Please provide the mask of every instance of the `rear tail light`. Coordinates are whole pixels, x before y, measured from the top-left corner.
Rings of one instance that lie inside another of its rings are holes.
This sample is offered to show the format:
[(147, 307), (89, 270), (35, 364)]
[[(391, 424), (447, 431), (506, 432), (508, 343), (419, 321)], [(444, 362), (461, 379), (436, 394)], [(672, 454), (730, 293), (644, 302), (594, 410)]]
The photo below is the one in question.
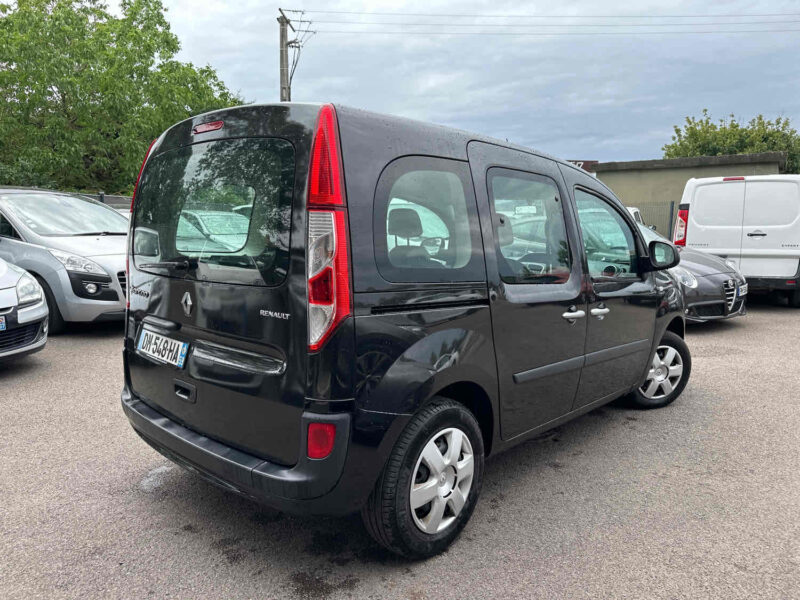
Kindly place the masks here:
[(688, 219), (689, 209), (680, 209), (678, 212), (673, 241), (675, 245), (682, 246), (686, 246), (686, 237), (688, 225)]
[(318, 351), (338, 325), (353, 312), (350, 294), (350, 272), (348, 250), (346, 201), (344, 196), (336, 117), (333, 107), (325, 104), (321, 109), (312, 151), (308, 190), (307, 282), (308, 294), (308, 351)]
[(307, 457), (313, 459), (321, 459), (330, 455), (334, 447), (336, 428), (336, 424), (326, 423), (310, 423), (308, 427), (307, 448)]
[[(129, 227), (128, 246), (129, 246), (126, 255), (126, 267), (125, 265), (126, 282), (130, 282), (129, 258), (131, 250), (132, 237), (133, 217), (133, 212), (136, 195), (141, 177), (145, 164), (154, 145), (158, 138), (156, 138), (149, 145), (146, 153), (141, 165), (134, 188), (130, 208), (130, 212), (131, 214)], [(130, 296), (129, 291), (130, 285), (126, 285), (126, 309), (130, 309)]]

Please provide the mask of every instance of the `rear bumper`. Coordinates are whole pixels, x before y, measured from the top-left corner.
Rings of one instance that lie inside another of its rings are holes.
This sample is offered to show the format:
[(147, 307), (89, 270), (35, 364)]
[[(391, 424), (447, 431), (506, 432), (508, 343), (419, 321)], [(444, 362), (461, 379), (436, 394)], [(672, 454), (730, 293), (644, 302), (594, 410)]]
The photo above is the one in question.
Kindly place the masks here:
[(800, 274), (793, 277), (775, 278), (769, 278), (747, 277), (750, 291), (763, 292), (768, 292), (776, 290), (785, 290), (790, 291), (800, 289)]
[(217, 485), (283, 511), (298, 514), (345, 514), (358, 509), (361, 494), (341, 493), (340, 486), (350, 443), (351, 415), (347, 413), (337, 414), (304, 413), (302, 419), (302, 443), (305, 448), (308, 422), (336, 423), (336, 437), (333, 453), (324, 459), (316, 460), (307, 458), (304, 452), (296, 465), (289, 467), (276, 464), (246, 453), (199, 434), (166, 417), (132, 394), (126, 386), (122, 394), (122, 407), (135, 431), (156, 450), (177, 464), (202, 476)]

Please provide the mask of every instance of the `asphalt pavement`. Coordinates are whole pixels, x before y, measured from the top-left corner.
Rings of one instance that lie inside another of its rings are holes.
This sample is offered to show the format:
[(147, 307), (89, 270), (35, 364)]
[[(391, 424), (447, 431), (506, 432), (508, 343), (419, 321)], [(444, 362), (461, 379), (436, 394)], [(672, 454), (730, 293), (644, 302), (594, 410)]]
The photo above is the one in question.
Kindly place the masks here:
[(0, 598), (409, 598), (800, 598), (800, 416), (798, 360), (800, 353), (800, 310), (760, 303), (745, 318), (690, 328), (688, 341), (693, 354), (693, 376), (681, 399), (666, 409), (640, 412), (612, 405), (597, 410), (488, 461), (482, 497), (470, 524), (446, 554), (423, 562), (409, 562), (387, 554), (370, 540), (357, 517), (342, 519), (292, 518), (218, 489), (167, 461), (135, 436), (121, 410), (121, 326), (81, 327), (51, 339), (43, 353), (0, 366)]

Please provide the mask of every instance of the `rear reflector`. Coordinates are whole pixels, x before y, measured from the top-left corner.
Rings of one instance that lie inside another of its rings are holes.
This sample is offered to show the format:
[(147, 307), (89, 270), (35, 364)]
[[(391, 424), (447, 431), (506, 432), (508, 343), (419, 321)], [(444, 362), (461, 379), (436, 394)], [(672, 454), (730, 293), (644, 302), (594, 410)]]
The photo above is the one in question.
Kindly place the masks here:
[(197, 125), (195, 126), (192, 131), (193, 134), (198, 134), (217, 130), (221, 129), (224, 125), (224, 121), (219, 120)]
[(320, 110), (312, 151), (308, 182), (307, 261), (308, 316), (308, 350), (313, 353), (319, 350), (339, 324), (352, 313), (346, 203), (344, 192), (336, 116), (333, 106), (325, 105)]
[(786, 280), (786, 285), (791, 285), (793, 286), (797, 284), (797, 281), (795, 280), (788, 280), (787, 282)]
[(686, 237), (688, 225), (688, 219), (689, 209), (680, 209), (678, 212), (675, 228), (673, 243), (678, 246), (686, 246)]
[(336, 425), (329, 423), (310, 423), (308, 427), (307, 448), (307, 457), (313, 459), (321, 459), (330, 455), (333, 449), (335, 440)]
[(746, 177), (740, 176), (736, 176), (734, 177), (725, 177), (724, 176), (723, 181), (744, 181)]

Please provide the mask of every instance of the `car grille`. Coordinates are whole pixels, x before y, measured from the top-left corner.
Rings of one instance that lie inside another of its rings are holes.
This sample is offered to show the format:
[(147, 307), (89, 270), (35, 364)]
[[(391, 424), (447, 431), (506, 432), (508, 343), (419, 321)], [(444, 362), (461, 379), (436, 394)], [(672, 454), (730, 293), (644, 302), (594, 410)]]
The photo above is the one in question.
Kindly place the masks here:
[(717, 317), (724, 316), (724, 308), (722, 304), (712, 304), (696, 306), (694, 310), (698, 317)]
[(736, 302), (736, 284), (734, 280), (726, 280), (723, 285), (726, 300), (726, 304), (729, 312), (733, 309), (734, 305)]
[(123, 296), (126, 296), (126, 292), (127, 280), (125, 271), (121, 271), (117, 273), (117, 277)]
[(35, 341), (39, 331), (40, 325), (38, 322), (20, 327), (0, 332), (0, 352), (14, 350), (30, 344)]

